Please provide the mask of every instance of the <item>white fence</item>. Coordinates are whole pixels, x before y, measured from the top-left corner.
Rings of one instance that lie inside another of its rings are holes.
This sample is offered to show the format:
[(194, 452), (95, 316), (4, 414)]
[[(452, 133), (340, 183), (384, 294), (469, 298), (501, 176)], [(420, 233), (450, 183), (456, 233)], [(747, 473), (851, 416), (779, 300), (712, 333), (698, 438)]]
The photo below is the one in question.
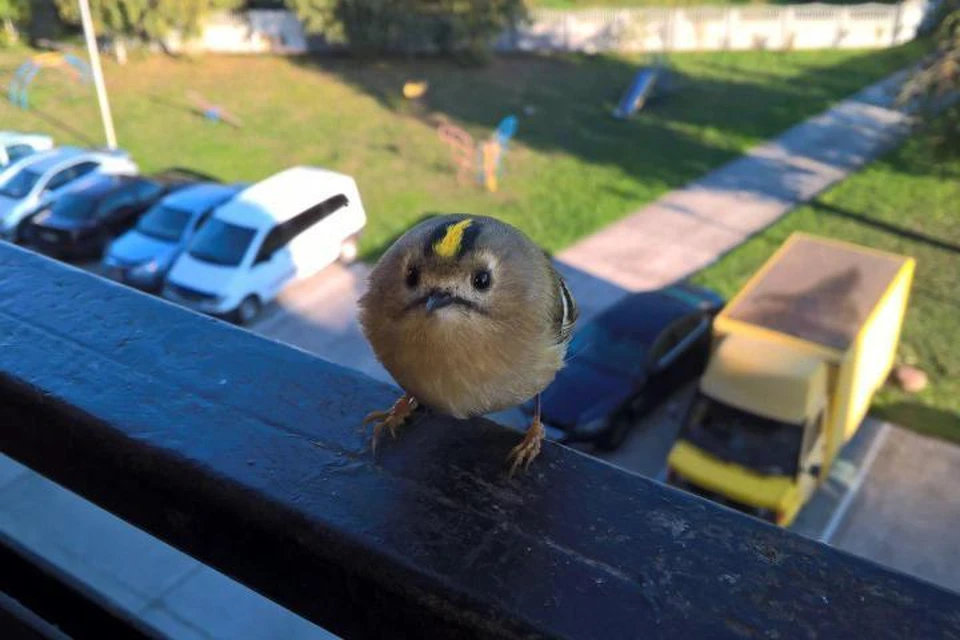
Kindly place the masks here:
[(168, 39), (167, 46), (174, 50), (203, 51), (221, 53), (234, 53), (257, 54), (267, 53), (280, 54), (294, 54), (307, 52), (308, 46), (307, 36), (302, 24), (292, 12), (284, 10), (251, 10), (243, 12), (218, 14), (209, 18), (203, 29), (200, 37), (185, 44), (175, 37)]
[[(532, 13), (530, 23), (499, 36), (495, 45), (502, 51), (580, 51), (589, 53), (606, 51), (639, 52), (768, 49), (884, 48), (912, 40), (935, 6), (930, 0), (905, 0), (897, 4), (830, 5), (826, 4), (677, 7), (621, 9), (537, 10)], [(302, 53), (308, 50), (309, 42), (302, 25), (290, 11), (253, 10), (236, 14), (223, 14), (210, 20), (199, 39), (191, 43), (187, 48), (221, 53)], [(172, 48), (182, 48), (178, 42), (169, 42)]]
[(927, 2), (908, 0), (897, 4), (829, 5), (825, 4), (679, 7), (670, 8), (602, 9), (567, 11), (538, 10), (533, 14), (531, 24), (501, 37), (497, 45), (504, 50), (618, 51), (629, 52), (770, 49), (882, 48), (912, 40), (931, 9)]

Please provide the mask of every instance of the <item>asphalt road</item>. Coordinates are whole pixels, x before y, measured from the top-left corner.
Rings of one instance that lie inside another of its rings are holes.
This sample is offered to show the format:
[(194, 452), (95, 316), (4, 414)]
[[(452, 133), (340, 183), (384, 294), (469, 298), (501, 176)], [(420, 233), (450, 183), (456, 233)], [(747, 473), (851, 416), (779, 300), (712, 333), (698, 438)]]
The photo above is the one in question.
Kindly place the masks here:
[(960, 448), (895, 427), (889, 427), (870, 467), (859, 489), (847, 503), (847, 512), (824, 541), (854, 554), (873, 559), (901, 571), (960, 592), (960, 536), (957, 531), (960, 519)]

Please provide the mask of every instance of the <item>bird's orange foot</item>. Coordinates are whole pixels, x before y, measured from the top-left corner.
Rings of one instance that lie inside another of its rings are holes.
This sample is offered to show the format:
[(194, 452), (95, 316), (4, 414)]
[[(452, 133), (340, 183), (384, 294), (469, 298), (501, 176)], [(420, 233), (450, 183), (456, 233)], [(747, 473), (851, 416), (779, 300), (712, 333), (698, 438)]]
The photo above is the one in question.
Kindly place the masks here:
[(541, 443), (545, 436), (545, 431), (538, 415), (527, 431), (522, 441), (510, 451), (506, 461), (510, 464), (509, 476), (512, 477), (521, 464), (526, 472), (533, 460), (539, 453), (541, 449)]
[(378, 441), (385, 429), (395, 438), (397, 428), (403, 425), (418, 406), (417, 400), (409, 394), (405, 394), (387, 411), (376, 411), (369, 414), (363, 419), (363, 426), (375, 421), (371, 443), (371, 450), (375, 454)]

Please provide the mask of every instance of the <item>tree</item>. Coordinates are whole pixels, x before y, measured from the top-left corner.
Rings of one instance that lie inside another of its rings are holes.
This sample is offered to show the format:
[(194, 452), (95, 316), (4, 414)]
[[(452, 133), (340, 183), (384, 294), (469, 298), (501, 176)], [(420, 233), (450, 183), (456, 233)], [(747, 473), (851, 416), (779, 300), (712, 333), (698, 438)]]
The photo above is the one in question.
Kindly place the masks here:
[(4, 30), (3, 36), (0, 36), (0, 43), (9, 43), (16, 42), (19, 38), (19, 33), (16, 25), (25, 22), (29, 16), (30, 0), (0, 0), (0, 21), (2, 21)]
[(487, 57), (494, 37), (525, 18), (527, 14), (524, 0), (286, 0), (288, 5), (298, 16), (309, 31), (322, 32), (330, 39), (343, 39), (354, 54), (370, 54), (401, 51), (416, 52), (431, 48), (442, 53), (452, 54), (475, 60)]
[(915, 102), (923, 115), (932, 116), (946, 110), (939, 118), (929, 120), (935, 128), (935, 142), (937, 151), (946, 154), (960, 154), (960, 107), (956, 107), (956, 98), (960, 88), (960, 0), (944, 0), (939, 9), (938, 24), (935, 31), (936, 49), (919, 67), (902, 87), (899, 98), (901, 103)]
[[(195, 35), (201, 30), (205, 18), (214, 11), (233, 10), (242, 4), (244, 0), (90, 0), (91, 13), (95, 28), (113, 39), (118, 61), (125, 61), (125, 44), (128, 39), (159, 42), (172, 33), (178, 33), (185, 38)], [(55, 0), (61, 18), (65, 23), (80, 24), (80, 14), (77, 0)]]

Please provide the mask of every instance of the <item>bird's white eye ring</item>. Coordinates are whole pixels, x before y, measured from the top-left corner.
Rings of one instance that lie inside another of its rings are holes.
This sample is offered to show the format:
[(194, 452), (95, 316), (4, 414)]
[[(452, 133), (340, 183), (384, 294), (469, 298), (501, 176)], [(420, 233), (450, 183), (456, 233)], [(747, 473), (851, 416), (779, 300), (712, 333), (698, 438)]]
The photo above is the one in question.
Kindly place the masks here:
[(412, 289), (417, 287), (419, 283), (419, 269), (415, 266), (409, 266), (406, 271), (405, 280), (406, 286)]

